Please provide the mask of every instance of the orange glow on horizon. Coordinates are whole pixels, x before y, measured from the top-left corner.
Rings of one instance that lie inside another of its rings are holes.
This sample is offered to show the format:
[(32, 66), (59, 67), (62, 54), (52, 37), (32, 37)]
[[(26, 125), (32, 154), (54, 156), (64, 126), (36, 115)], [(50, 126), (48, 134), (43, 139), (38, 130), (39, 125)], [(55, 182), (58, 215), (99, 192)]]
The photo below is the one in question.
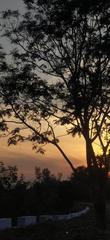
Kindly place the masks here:
[[(36, 153), (32, 150), (32, 146), (29, 142), (16, 145), (16, 146), (11, 145), (13, 146), (8, 147), (6, 139), (1, 139), (1, 145), (0, 149), (1, 153), (1, 157), (0, 161), (2, 161), (6, 164), (11, 165), (16, 165), (18, 168), (19, 172), (24, 174), (26, 177), (31, 178), (34, 176), (34, 172), (35, 166), (38, 166), (42, 168), (48, 168), (53, 172), (51, 173), (57, 174), (61, 172), (64, 176), (66, 176), (70, 175), (71, 171), (71, 169), (61, 154), (57, 149), (57, 148), (51, 145), (50, 144), (46, 146), (46, 151), (44, 155), (38, 154), (40, 153)], [(79, 165), (86, 165), (85, 156), (85, 144), (82, 138), (77, 137), (73, 138), (69, 136), (65, 136), (67, 137), (62, 137), (60, 145), (75, 167)]]
[[(35, 166), (41, 167), (41, 169), (45, 168), (49, 168), (52, 173), (56, 174), (61, 173), (65, 176), (66, 176), (70, 175), (72, 171), (70, 167), (64, 158), (55, 146), (53, 146), (50, 144), (45, 147), (46, 151), (44, 155), (38, 154), (40, 153), (36, 153), (32, 150), (32, 146), (30, 142), (25, 143), (21, 143), (15, 146), (11, 145), (12, 146), (8, 147), (6, 138), (1, 138), (1, 146), (0, 144), (1, 157), (0, 161), (3, 161), (5, 164), (10, 165), (15, 165), (17, 166), (20, 173), (23, 173), (26, 178), (33, 178), (34, 176)], [(60, 126), (56, 129), (56, 135), (60, 136), (60, 145), (64, 152), (68, 157), (71, 161), (74, 166), (75, 167), (83, 165), (86, 166), (86, 155), (85, 142), (82, 136), (80, 138), (77, 136), (73, 138), (73, 137), (69, 135), (65, 136), (61, 136), (63, 135), (65, 131), (64, 127)], [(94, 146), (95, 151), (100, 154), (100, 148), (97, 142)], [(24, 132), (25, 136), (29, 132)]]

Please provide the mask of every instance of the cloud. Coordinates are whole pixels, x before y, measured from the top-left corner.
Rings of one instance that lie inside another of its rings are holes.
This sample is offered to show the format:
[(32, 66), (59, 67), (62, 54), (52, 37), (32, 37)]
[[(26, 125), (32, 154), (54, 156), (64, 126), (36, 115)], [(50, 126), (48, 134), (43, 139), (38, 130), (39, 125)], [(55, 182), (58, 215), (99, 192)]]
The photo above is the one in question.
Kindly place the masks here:
[[(12, 146), (8, 147), (6, 140), (7, 139), (0, 139), (1, 143), (0, 146), (1, 158), (0, 160), (9, 165), (16, 165), (18, 168), (20, 173), (23, 173), (26, 177), (31, 178), (34, 176), (34, 172), (35, 166), (37, 166), (41, 167), (41, 169), (45, 168), (49, 168), (52, 172), (56, 174), (60, 172), (65, 176), (70, 174), (71, 173), (71, 169), (70, 167), (62, 156), (59, 152), (54, 146), (50, 145), (49, 144), (46, 148), (46, 153), (43, 155), (36, 153), (32, 150), (32, 146), (29, 142), (16, 145), (17, 146)], [(84, 162), (85, 156), (85, 145), (83, 139), (75, 138), (69, 136), (61, 139), (61, 141), (60, 145), (72, 162), (74, 166), (83, 165), (86, 163)]]

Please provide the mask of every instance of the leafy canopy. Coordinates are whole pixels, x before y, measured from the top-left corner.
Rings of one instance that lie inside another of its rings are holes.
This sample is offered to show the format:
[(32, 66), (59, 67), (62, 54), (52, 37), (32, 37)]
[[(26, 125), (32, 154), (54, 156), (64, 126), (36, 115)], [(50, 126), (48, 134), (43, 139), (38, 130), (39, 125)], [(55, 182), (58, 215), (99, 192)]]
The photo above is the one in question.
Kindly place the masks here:
[[(42, 144), (50, 143), (55, 145), (63, 155), (74, 171), (74, 167), (59, 145), (59, 138), (56, 134), (56, 125), (66, 126), (67, 134), (71, 134), (74, 137), (77, 133), (83, 136), (86, 143), (87, 161), (88, 167), (104, 167), (108, 170), (108, 153), (110, 142), (110, 74), (110, 17), (110, 5), (109, 1), (74, 1), (68, 0), (64, 1), (60, 0), (45, 1), (33, 0), (28, 1), (24, 0), (26, 7), (26, 13), (22, 16), (16, 11), (12, 12), (8, 11), (3, 14), (5, 25), (4, 36), (8, 38), (11, 42), (12, 49), (10, 62), (7, 67), (7, 73), (2, 84), (2, 96), (7, 110), (8, 106), (9, 117), (11, 111), (16, 119), (16, 123), (20, 126), (11, 131), (11, 137), (8, 144), (28, 140), (32, 141), (34, 148), (43, 153)], [(95, 141), (100, 145), (103, 162), (100, 166), (93, 144)], [(21, 133), (26, 129), (31, 129), (28, 135)]]

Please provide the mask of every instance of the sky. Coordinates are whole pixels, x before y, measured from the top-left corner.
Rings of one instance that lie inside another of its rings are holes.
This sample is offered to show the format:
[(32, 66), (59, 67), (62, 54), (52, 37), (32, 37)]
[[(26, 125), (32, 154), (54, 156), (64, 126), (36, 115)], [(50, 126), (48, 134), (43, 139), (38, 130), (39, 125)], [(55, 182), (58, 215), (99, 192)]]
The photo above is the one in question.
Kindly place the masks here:
[(16, 10), (16, 9), (21, 10), (23, 9), (23, 4), (22, 0), (0, 0), (0, 11), (9, 9)]
[[(46, 153), (43, 155), (34, 152), (32, 149), (31, 143), (27, 143), (19, 144), (16, 146), (12, 146), (8, 147), (7, 142), (7, 140), (1, 137), (0, 142), (0, 161), (3, 161), (5, 164), (10, 165), (16, 165), (18, 168), (20, 173), (23, 173), (25, 177), (30, 179), (34, 177), (34, 172), (35, 166), (41, 167), (41, 169), (45, 168), (49, 168), (54, 174), (61, 173), (65, 176), (69, 176), (71, 172), (70, 166), (66, 163), (64, 159), (55, 147), (53, 146), (48, 145), (46, 148)], [(85, 143), (83, 139), (78, 137), (73, 138), (69, 136), (61, 138), (61, 145), (67, 155), (75, 166), (82, 165), (86, 165), (85, 156)], [(23, 10), (23, 4), (21, 0), (0, 0), (0, 11), (8, 9), (16, 10), (14, 9)], [(7, 48), (8, 48), (6, 41), (4, 45), (6, 49)]]

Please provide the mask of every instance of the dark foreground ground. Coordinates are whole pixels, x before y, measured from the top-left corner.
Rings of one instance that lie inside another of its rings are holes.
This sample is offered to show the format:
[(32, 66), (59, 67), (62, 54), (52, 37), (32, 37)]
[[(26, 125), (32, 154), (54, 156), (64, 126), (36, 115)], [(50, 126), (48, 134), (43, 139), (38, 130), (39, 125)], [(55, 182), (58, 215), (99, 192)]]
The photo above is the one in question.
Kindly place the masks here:
[(101, 230), (96, 229), (94, 214), (92, 207), (90, 211), (85, 215), (79, 218), (67, 221), (51, 222), (41, 223), (35, 226), (26, 228), (24, 229), (14, 229), (0, 232), (0, 240), (110, 240), (110, 208), (108, 205), (107, 208), (107, 229), (105, 232), (99, 231)]

